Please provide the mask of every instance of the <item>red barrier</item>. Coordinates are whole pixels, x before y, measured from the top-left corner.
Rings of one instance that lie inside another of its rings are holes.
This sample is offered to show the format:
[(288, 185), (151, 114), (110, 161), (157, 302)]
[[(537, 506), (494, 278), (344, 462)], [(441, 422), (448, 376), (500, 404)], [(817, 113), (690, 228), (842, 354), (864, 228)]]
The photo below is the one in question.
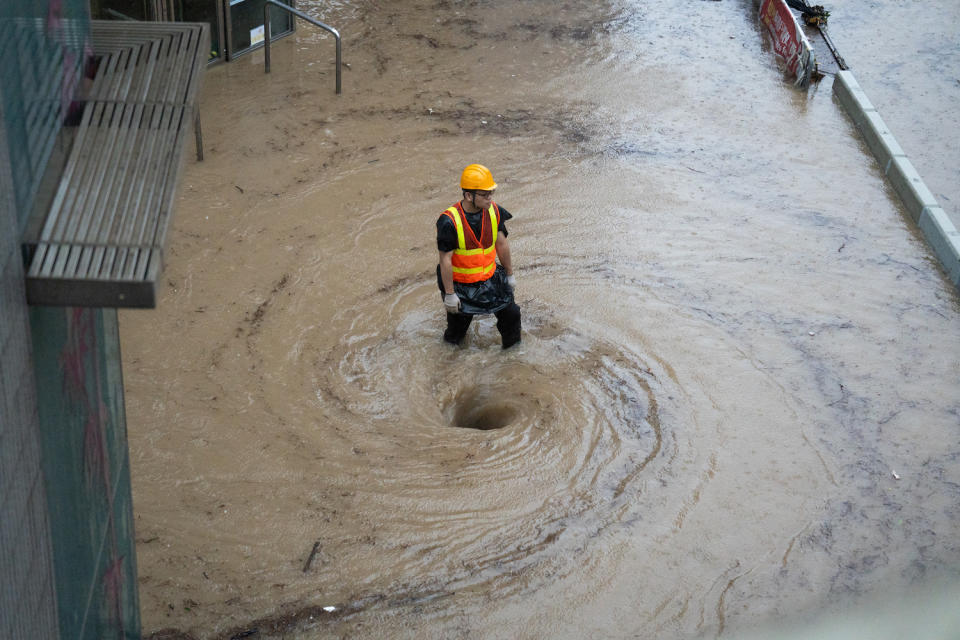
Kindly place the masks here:
[(796, 18), (784, 0), (762, 0), (760, 8), (760, 20), (767, 28), (772, 39), (774, 51), (783, 61), (788, 73), (796, 78), (795, 83), (799, 86), (807, 86), (816, 66), (812, 48)]

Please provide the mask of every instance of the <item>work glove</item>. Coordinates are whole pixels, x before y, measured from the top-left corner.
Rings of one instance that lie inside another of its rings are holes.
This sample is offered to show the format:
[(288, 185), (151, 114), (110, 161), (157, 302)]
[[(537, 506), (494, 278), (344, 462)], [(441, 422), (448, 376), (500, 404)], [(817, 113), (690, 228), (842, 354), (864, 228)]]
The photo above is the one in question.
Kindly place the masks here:
[(514, 275), (506, 275), (506, 285), (510, 288), (511, 292), (515, 289), (516, 283), (516, 279)]
[(443, 294), (443, 303), (445, 308), (448, 313), (455, 314), (459, 313), (461, 304), (457, 293)]

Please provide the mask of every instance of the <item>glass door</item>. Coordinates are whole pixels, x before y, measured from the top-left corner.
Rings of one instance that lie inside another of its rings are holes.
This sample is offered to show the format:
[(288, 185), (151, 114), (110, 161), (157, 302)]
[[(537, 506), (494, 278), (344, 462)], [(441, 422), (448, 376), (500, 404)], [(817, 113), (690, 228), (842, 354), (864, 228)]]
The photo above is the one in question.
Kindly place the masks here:
[[(224, 0), (227, 4), (226, 8), (227, 20), (228, 59), (232, 59), (263, 46), (265, 34), (264, 23), (264, 10), (265, 0)], [(272, 7), (270, 14), (272, 41), (289, 34), (294, 31), (294, 16), (278, 7)], [(287, 5), (294, 7), (294, 0), (279, 0)]]

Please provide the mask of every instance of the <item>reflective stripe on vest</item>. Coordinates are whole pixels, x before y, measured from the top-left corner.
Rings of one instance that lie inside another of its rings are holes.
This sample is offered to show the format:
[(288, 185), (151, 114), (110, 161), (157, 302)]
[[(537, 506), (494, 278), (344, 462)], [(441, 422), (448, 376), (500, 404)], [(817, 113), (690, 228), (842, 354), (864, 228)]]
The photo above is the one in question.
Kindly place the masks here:
[[(487, 220), (481, 220), (481, 237), (478, 239), (458, 206), (452, 206), (443, 212), (453, 221), (457, 234), (457, 246), (452, 255), (453, 278), (454, 282), (469, 283), (485, 281), (492, 276), (496, 268), (496, 241), (499, 223), (499, 212), (494, 203), (488, 209), (489, 225), (484, 224)], [(483, 247), (484, 232), (489, 228), (490, 246)]]

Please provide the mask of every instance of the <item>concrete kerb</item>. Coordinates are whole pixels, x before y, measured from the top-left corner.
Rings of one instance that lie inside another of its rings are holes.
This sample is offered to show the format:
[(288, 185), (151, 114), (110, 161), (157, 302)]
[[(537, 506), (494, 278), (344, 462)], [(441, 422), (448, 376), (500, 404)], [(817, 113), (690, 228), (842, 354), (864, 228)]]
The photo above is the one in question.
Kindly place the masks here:
[(960, 287), (960, 246), (960, 233), (942, 208), (938, 207), (930, 207), (924, 209), (918, 224), (946, 270), (951, 281), (956, 286)]
[(890, 183), (901, 199), (946, 271), (951, 282), (960, 290), (960, 233), (935, 199), (865, 93), (849, 70), (842, 70), (837, 73), (833, 86), (834, 93), (853, 120)]

